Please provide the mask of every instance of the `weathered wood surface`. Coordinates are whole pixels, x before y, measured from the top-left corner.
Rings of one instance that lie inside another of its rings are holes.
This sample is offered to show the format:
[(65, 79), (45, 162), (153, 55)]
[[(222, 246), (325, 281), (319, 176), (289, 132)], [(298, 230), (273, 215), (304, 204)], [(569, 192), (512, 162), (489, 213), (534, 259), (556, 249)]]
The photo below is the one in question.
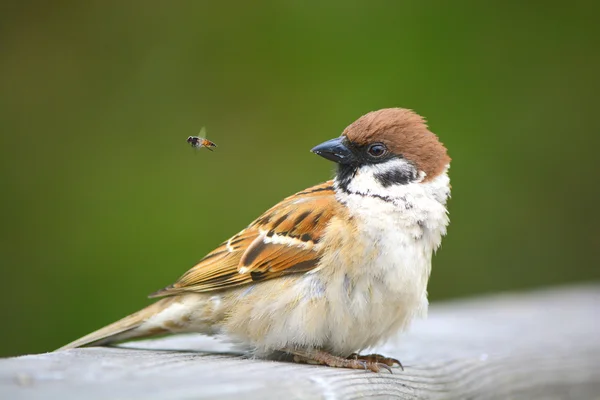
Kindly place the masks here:
[(428, 319), (416, 322), (410, 332), (375, 351), (402, 359), (406, 371), (396, 369), (393, 374), (346, 370), (273, 361), (247, 359), (227, 345), (216, 340), (195, 335), (176, 336), (127, 344), (120, 348), (92, 348), (25, 356), (0, 360), (0, 399), (286, 399), (345, 399), (364, 398), (443, 399), (508, 398), (531, 399), (600, 399), (600, 285), (572, 287), (519, 294), (508, 294), (432, 305)]

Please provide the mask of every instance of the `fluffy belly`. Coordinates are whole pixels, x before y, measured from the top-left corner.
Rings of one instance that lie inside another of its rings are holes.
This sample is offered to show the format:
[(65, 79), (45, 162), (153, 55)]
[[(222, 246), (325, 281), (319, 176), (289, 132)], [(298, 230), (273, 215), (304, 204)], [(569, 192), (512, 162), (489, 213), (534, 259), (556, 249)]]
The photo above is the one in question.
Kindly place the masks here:
[(232, 311), (223, 322), (223, 333), (250, 345), (260, 354), (288, 348), (320, 348), (338, 355), (345, 356), (378, 344), (406, 326), (416, 313), (426, 308), (426, 298), (389, 289), (382, 280), (361, 279), (355, 280), (343, 274), (325, 279), (322, 274), (312, 274), (266, 282), (238, 290), (230, 295), (223, 304)]
[(356, 352), (379, 344), (386, 340), (397, 332), (406, 328), (415, 315), (422, 313), (427, 307), (427, 298), (411, 291), (399, 290), (389, 287), (387, 283), (381, 279), (364, 277), (357, 279), (351, 279), (345, 274), (342, 285), (336, 285), (338, 290), (331, 290), (328, 294), (329, 328), (332, 333), (328, 345), (333, 352), (342, 354)]

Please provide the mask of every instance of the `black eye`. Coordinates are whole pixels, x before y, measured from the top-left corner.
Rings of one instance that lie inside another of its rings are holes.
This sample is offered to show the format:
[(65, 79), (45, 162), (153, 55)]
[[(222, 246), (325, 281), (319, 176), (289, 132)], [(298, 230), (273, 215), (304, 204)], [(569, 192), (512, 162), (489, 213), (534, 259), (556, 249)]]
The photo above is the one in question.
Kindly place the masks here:
[(368, 147), (367, 151), (370, 156), (378, 158), (383, 156), (387, 153), (387, 149), (386, 146), (380, 143), (375, 143), (377, 144), (373, 144)]

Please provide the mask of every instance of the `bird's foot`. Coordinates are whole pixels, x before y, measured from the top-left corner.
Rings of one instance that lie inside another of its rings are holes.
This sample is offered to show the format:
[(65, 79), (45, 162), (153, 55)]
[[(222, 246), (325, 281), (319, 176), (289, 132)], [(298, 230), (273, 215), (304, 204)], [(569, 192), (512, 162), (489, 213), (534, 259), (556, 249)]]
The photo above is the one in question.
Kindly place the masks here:
[(397, 365), (403, 370), (404, 370), (402, 363), (398, 359), (386, 357), (382, 355), (378, 354), (369, 354), (363, 355), (356, 353), (352, 353), (347, 359), (352, 359), (359, 360), (367, 362), (382, 363), (390, 367)]
[[(375, 372), (379, 372), (384, 369), (392, 373), (390, 366), (394, 364), (389, 365), (381, 361), (376, 361), (373, 359), (365, 359), (358, 357), (357, 358), (351, 357), (347, 358), (336, 356), (321, 350), (295, 350), (287, 350), (285, 351), (293, 355), (294, 362), (301, 363), (315, 364), (324, 365), (332, 367), (343, 368), (368, 370)], [(384, 356), (382, 359), (387, 360)]]

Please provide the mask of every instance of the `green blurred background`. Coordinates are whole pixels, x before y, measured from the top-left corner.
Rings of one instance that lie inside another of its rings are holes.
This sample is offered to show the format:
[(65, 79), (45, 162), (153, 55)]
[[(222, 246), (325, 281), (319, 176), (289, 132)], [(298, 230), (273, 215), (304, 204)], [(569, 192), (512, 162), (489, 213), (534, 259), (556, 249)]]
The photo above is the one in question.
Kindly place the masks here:
[[(506, 2), (391, 1), (271, 2), (169, 2), (143, 1), (98, 1), (15, 2), (1, 5), (0, 20), (1, 235), (0, 257), (3, 288), (0, 300), (0, 318), (3, 322), (0, 356), (48, 351), (149, 304), (146, 295), (174, 281), (206, 253), (283, 197), (333, 176), (333, 165), (308, 152), (312, 146), (340, 134), (344, 127), (369, 110), (395, 106), (410, 107), (423, 114), (451, 152), (453, 193), (449, 234), (435, 259), (429, 294), (433, 300), (599, 279), (600, 244), (599, 219), (599, 149), (600, 30), (592, 3)], [(219, 146), (216, 152), (194, 152), (184, 141), (203, 127)]]

